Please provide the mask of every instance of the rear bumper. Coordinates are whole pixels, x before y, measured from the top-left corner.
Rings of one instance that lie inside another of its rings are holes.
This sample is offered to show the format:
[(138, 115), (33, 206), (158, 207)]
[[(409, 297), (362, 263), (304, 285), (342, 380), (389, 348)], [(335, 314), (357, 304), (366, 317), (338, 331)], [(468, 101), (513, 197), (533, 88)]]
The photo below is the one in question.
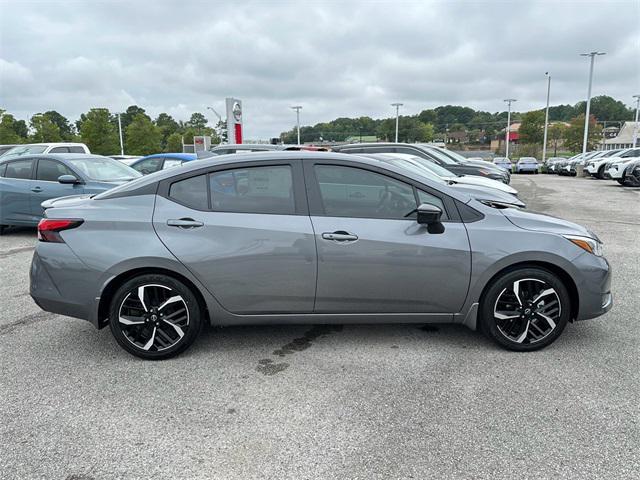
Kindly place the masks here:
[(30, 271), (30, 294), (35, 303), (43, 310), (57, 314), (88, 320), (97, 325), (94, 318), (94, 298), (90, 292), (94, 291), (86, 275), (82, 275), (82, 271), (89, 270), (69, 248), (66, 244), (54, 243), (39, 243), (32, 260)]
[(575, 259), (573, 263), (579, 270), (581, 274), (580, 278), (576, 280), (579, 298), (579, 308), (576, 320), (585, 320), (597, 317), (603, 315), (611, 309), (613, 304), (613, 297), (611, 291), (611, 269), (609, 264), (605, 258), (596, 256), (586, 252)]

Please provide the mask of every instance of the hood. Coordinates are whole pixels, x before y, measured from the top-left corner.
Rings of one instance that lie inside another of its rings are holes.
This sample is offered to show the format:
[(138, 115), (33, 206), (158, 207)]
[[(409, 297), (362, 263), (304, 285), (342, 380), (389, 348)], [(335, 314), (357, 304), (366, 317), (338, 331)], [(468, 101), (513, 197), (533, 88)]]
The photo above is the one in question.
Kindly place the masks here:
[(451, 178), (451, 181), (461, 184), (477, 185), (495, 189), (514, 195), (517, 195), (517, 190), (499, 181), (487, 178), (476, 176), (469, 176), (464, 175), (455, 178)]
[(45, 209), (56, 207), (73, 207), (84, 204), (90, 201), (93, 195), (87, 194), (83, 194), (81, 195), (75, 195), (55, 198), (46, 200), (41, 203), (42, 208)]
[(566, 220), (544, 214), (510, 208), (502, 209), (501, 212), (511, 223), (520, 228), (527, 230), (560, 234), (565, 234), (585, 236), (599, 240), (596, 234), (592, 232), (585, 227)]
[(508, 193), (498, 190), (477, 185), (463, 184), (458, 183), (450, 186), (454, 190), (466, 194), (479, 201), (486, 201), (503, 203), (517, 206), (522, 208), (526, 207), (526, 204), (516, 197)]

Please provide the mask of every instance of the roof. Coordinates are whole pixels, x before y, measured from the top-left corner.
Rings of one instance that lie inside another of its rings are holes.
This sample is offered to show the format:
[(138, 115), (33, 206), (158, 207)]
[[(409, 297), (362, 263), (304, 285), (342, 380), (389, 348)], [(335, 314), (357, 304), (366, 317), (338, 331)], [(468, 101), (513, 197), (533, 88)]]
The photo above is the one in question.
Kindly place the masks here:
[(160, 158), (158, 157), (167, 158), (178, 159), (184, 161), (188, 161), (195, 160), (198, 156), (194, 153), (159, 153), (140, 157), (139, 161), (140, 160), (151, 158)]
[(638, 136), (640, 141), (640, 122), (633, 122), (629, 121), (624, 123), (617, 136), (607, 139), (603, 142), (606, 144), (633, 144), (633, 139), (634, 129), (638, 127)]
[(109, 157), (94, 154), (80, 153), (43, 153), (37, 154), (29, 154), (17, 156), (0, 157), (0, 163), (3, 163), (13, 161), (22, 161), (28, 159), (36, 158), (43, 159), (70, 160), (82, 158), (98, 158), (102, 159), (107, 158), (110, 160), (117, 161)]

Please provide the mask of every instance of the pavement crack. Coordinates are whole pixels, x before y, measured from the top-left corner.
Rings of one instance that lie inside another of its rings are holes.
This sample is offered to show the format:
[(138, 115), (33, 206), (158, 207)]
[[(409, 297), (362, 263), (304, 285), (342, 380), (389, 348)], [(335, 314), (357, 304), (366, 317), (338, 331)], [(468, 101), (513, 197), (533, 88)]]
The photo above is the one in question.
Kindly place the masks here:
[(35, 248), (34, 246), (31, 246), (27, 247), (22, 247), (11, 249), (6, 251), (0, 252), (0, 258), (5, 258), (11, 256), (15, 254), (34, 250)]
[(43, 321), (53, 318), (54, 314), (47, 312), (42, 311), (32, 314), (24, 316), (17, 320), (11, 323), (3, 325), (0, 325), (0, 335), (4, 335), (13, 332), (17, 328), (22, 326), (26, 326)]

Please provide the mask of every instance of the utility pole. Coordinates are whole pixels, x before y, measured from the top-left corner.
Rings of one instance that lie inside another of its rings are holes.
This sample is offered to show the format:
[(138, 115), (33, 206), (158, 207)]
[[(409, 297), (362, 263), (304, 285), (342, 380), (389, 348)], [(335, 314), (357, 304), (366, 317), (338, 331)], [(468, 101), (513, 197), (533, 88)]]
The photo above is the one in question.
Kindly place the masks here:
[(395, 134), (395, 143), (398, 143), (399, 120), (399, 108), (404, 105), (402, 104), (404, 103), (393, 103), (390, 105), (396, 107), (396, 113)]
[(546, 103), (545, 117), (544, 132), (543, 147), (542, 158), (542, 162), (544, 165), (546, 159), (547, 139), (548, 130), (549, 110), (550, 92), (551, 76), (547, 71), (545, 74), (548, 79)]
[(511, 108), (511, 106), (512, 102), (516, 102), (518, 100), (514, 99), (507, 99), (503, 100), (508, 104), (508, 115), (506, 132), (505, 137), (506, 144), (505, 151), (505, 156), (508, 160), (509, 158), (509, 152), (510, 130)]
[(635, 148), (637, 144), (638, 136), (639, 125), (638, 124), (639, 119), (640, 101), (640, 95), (635, 95), (632, 97), (636, 99), (635, 125), (634, 123), (633, 145), (633, 148)]
[(222, 136), (224, 125), (226, 125), (226, 124), (222, 119), (222, 118), (214, 108), (210, 106), (205, 107), (214, 113), (219, 120), (220, 130), (219, 129), (220, 141), (221, 145), (223, 142), (223, 134)]
[(119, 134), (119, 138), (121, 150), (121, 155), (124, 156), (124, 150), (123, 141), (122, 128), (120, 115), (122, 114), (118, 113), (117, 116), (118, 120)]
[(588, 137), (588, 131), (590, 111), (590, 106), (593, 74), (595, 57), (599, 55), (604, 55), (607, 53), (594, 51), (594, 52), (580, 54), (580, 56), (590, 56), (590, 68), (587, 100), (586, 107), (585, 122), (582, 154), (586, 154), (587, 149)]
[(298, 105), (299, 106), (294, 106), (290, 107), (291, 109), (296, 110), (297, 134), (297, 145), (301, 145), (300, 132), (300, 111), (303, 107)]

